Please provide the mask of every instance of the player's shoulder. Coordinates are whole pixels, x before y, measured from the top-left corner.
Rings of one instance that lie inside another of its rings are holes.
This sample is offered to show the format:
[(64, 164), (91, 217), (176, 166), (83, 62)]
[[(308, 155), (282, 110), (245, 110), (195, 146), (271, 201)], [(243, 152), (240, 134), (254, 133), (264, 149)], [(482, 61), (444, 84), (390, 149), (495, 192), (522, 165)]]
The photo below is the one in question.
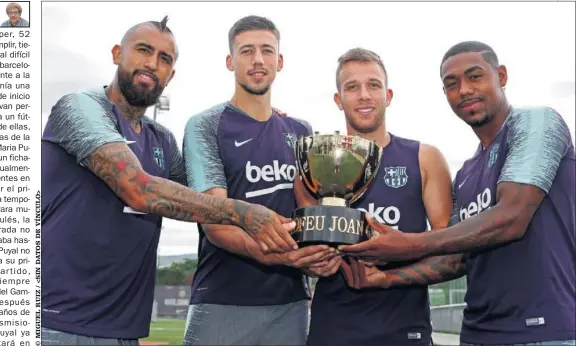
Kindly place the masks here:
[(56, 103), (55, 107), (66, 107), (72, 110), (79, 110), (88, 109), (92, 108), (97, 107), (108, 110), (112, 110), (112, 103), (107, 99), (103, 89), (95, 88), (91, 88), (63, 95)]
[(420, 151), (423, 144), (421, 141), (402, 136), (397, 135), (389, 132), (389, 134), (391, 138), (391, 143), (392, 143), (397, 147), (402, 149), (406, 149)]
[(560, 114), (554, 108), (547, 106), (535, 106), (531, 107), (516, 107), (512, 108), (506, 121), (509, 127), (521, 128), (523, 130), (531, 128), (541, 128), (549, 123), (556, 123), (563, 124), (564, 121)]
[(175, 140), (175, 137), (172, 131), (166, 126), (153, 119), (148, 117), (149, 116), (144, 116), (142, 119), (143, 125), (160, 135), (162, 137), (164, 137), (170, 141)]
[(113, 109), (113, 104), (107, 99), (103, 88), (92, 88), (63, 95), (55, 104), (52, 108), (49, 116), (53, 121), (60, 123), (77, 122), (79, 121), (84, 122), (88, 121), (90, 122), (113, 121), (114, 116)]
[(427, 143), (418, 141), (418, 145), (419, 151), (419, 156), (421, 159), (425, 159), (437, 161), (441, 159), (444, 159), (444, 156), (441, 151), (437, 146)]
[(539, 106), (535, 107), (526, 107), (512, 108), (508, 117), (506, 120), (505, 125), (507, 131), (506, 138), (507, 142), (522, 145), (534, 146), (544, 141), (563, 142), (572, 142), (570, 130), (566, 122), (560, 114), (556, 110), (551, 107), (545, 106)]
[(309, 133), (312, 134), (313, 132), (311, 124), (308, 121), (301, 118), (288, 115), (280, 115), (275, 113), (274, 117), (275, 116), (278, 117), (280, 120), (292, 126), (293, 127), (299, 128), (305, 130), (305, 133)]
[(188, 120), (186, 126), (187, 131), (203, 129), (217, 126), (220, 120), (222, 115), (227, 108), (229, 102), (224, 102), (212, 106), (202, 111), (192, 115)]

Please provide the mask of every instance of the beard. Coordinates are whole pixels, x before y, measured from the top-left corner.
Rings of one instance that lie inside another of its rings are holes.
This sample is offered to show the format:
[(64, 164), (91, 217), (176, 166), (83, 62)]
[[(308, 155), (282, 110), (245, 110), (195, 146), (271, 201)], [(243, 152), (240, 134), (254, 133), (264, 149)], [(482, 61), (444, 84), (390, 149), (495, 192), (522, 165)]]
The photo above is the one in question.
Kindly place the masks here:
[(270, 87), (270, 85), (266, 85), (260, 89), (253, 88), (251, 87), (247, 84), (239, 83), (240, 86), (248, 93), (252, 95), (261, 96), (265, 94), (269, 91)]
[(165, 88), (160, 85), (158, 78), (154, 77), (155, 85), (151, 90), (145, 85), (137, 84), (133, 83), (133, 78), (136, 73), (140, 72), (140, 70), (136, 70), (131, 74), (127, 71), (123, 70), (119, 68), (117, 72), (117, 77), (120, 91), (131, 106), (138, 107), (149, 107), (155, 104)]
[(473, 128), (477, 128), (482, 127), (487, 124), (491, 121), (492, 117), (487, 114), (489, 113), (485, 113), (483, 117), (480, 119), (468, 121), (466, 121), (467, 124)]
[[(479, 128), (484, 126), (492, 121), (495, 115), (496, 111), (488, 108), (479, 111), (473, 110), (465, 114), (462, 118), (465, 122), (465, 123), (473, 128)], [(475, 119), (470, 118), (476, 116), (478, 117)]]

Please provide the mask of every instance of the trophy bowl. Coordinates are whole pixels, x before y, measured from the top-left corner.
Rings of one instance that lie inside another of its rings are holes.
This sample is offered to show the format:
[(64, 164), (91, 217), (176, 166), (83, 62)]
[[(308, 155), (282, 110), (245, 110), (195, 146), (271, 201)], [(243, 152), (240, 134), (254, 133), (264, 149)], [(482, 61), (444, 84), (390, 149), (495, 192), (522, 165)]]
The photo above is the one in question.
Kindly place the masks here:
[(295, 209), (293, 216), (297, 225), (291, 233), (292, 237), (302, 246), (317, 244), (326, 244), (333, 246), (355, 244), (370, 238), (370, 230), (365, 219), (365, 212), (350, 207), (351, 203), (357, 201), (365, 192), (376, 176), (380, 165), (381, 155), (381, 149), (375, 142), (364, 139), (358, 136), (340, 135), (338, 131), (334, 134), (317, 134), (298, 138), (295, 147), (298, 173), (297, 178), (301, 179), (308, 193), (317, 200), (317, 205)]

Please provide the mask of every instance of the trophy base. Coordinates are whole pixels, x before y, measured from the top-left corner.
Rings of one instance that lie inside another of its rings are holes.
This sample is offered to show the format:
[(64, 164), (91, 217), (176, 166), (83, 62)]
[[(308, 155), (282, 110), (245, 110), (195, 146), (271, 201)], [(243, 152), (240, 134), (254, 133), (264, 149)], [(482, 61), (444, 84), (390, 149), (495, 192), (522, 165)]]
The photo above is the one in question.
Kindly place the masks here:
[(339, 206), (331, 206), (321, 205), (295, 209), (293, 216), (297, 225), (291, 233), (294, 240), (301, 246), (305, 246), (323, 244), (335, 247), (342, 245), (352, 245), (370, 239), (370, 228), (367, 223), (365, 217), (365, 212), (351, 208)]

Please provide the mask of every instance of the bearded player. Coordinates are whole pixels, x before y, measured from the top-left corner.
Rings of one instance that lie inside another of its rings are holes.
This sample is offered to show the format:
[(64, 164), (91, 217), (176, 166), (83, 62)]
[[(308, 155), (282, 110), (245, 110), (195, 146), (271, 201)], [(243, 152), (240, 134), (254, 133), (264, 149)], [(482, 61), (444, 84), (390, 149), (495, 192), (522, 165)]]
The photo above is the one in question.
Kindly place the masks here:
[(181, 154), (172, 133), (167, 129), (144, 115), (146, 109), (154, 104), (175, 73), (174, 66), (178, 57), (177, 45), (165, 19), (160, 22), (147, 22), (136, 25), (127, 31), (121, 42), (112, 49), (113, 63), (119, 66), (111, 84), (63, 96), (52, 109), (42, 139), (42, 343), (51, 345), (138, 345), (138, 339), (148, 336), (152, 309), (158, 243), (163, 217), (191, 222), (238, 224), (269, 250), (292, 250), (291, 237), (281, 224), (286, 219), (259, 205), (201, 194), (186, 187), (185, 170)]
[[(337, 92), (333, 98), (340, 110), (344, 111), (348, 135), (356, 135), (375, 142), (382, 148), (382, 161), (376, 177), (363, 196), (350, 206), (367, 212), (378, 222), (402, 229), (409, 233), (426, 232), (428, 220), (433, 229), (447, 226), (452, 209), (450, 173), (445, 159), (437, 149), (429, 145), (394, 135), (387, 130), (385, 119), (385, 113), (392, 100), (393, 92), (388, 86), (387, 72), (382, 61), (378, 55), (368, 50), (357, 48), (350, 50), (339, 58), (336, 76)], [(320, 278), (316, 286), (312, 305), (310, 333), (307, 342), (307, 346), (372, 345), (378, 346), (431, 345), (431, 326), (427, 285), (418, 285), (391, 290), (379, 289), (357, 290), (349, 287), (344, 277), (340, 273), (326, 278)], [(380, 267), (389, 268), (400, 265), (396, 263)]]
[(462, 42), (450, 48), (442, 59), (440, 71), (446, 97), (455, 114), (472, 128), (480, 142), (474, 155), (457, 173), (454, 184), (456, 225), (432, 233), (420, 234), (407, 234), (381, 225), (373, 224), (381, 233), (379, 237), (354, 246), (343, 247), (343, 252), (359, 258), (376, 256), (386, 261), (404, 260), (429, 257), (409, 267), (386, 271), (368, 268), (361, 262), (352, 260), (350, 265), (344, 265), (349, 284), (354, 287), (399, 287), (442, 282), (466, 275), (468, 284), (461, 334), (461, 345), (575, 345), (575, 151), (567, 124), (554, 109), (547, 107), (518, 108), (510, 105), (504, 91), (508, 76), (506, 66), (500, 65), (496, 54), (490, 46), (480, 42)]

